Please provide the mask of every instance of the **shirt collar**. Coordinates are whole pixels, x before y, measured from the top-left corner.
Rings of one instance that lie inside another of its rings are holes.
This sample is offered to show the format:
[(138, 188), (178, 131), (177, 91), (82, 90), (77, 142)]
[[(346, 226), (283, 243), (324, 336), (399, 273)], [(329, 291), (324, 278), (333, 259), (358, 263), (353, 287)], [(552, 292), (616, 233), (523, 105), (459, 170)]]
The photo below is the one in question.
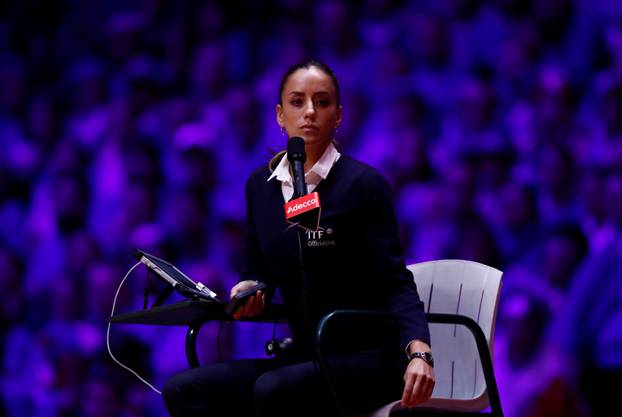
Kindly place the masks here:
[[(326, 178), (332, 167), (337, 161), (341, 155), (332, 142), (326, 147), (326, 149), (320, 158), (306, 174), (305, 172), (305, 177), (309, 176), (312, 173), (318, 176), (322, 179)], [(285, 154), (267, 181), (269, 181), (275, 178), (282, 182), (292, 183), (292, 178), (290, 172), (290, 164), (286, 154)]]

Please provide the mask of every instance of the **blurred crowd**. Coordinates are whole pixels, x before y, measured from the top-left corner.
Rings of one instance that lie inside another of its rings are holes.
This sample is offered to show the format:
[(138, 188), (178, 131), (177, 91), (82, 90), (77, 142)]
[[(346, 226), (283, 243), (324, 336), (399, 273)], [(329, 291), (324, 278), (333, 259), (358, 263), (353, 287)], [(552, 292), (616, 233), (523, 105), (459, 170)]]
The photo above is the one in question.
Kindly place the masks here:
[[(106, 356), (106, 326), (117, 286), (134, 261), (131, 251), (136, 247), (165, 258), (227, 299), (242, 259), (245, 177), (286, 144), (274, 119), (280, 76), (290, 64), (312, 57), (328, 62), (341, 82), (344, 121), (336, 137), (342, 152), (376, 166), (392, 184), (408, 263), (449, 257), (475, 260), (505, 271), (493, 356), (506, 417), (600, 415), (608, 400), (605, 389), (622, 381), (622, 188), (622, 3), (615, 0), (428, 0), (410, 1), (280, 0), (235, 2), (143, 0), (24, 0), (0, 4), (0, 414), (12, 417), (166, 416), (161, 399)], [(159, 387), (175, 372), (185, 368), (184, 328), (114, 325), (110, 345), (118, 357)], [(208, 324), (199, 335), (201, 362), (261, 355), (272, 325)], [(150, 304), (163, 283), (138, 267), (119, 294), (118, 311), (142, 309), (146, 292)]]

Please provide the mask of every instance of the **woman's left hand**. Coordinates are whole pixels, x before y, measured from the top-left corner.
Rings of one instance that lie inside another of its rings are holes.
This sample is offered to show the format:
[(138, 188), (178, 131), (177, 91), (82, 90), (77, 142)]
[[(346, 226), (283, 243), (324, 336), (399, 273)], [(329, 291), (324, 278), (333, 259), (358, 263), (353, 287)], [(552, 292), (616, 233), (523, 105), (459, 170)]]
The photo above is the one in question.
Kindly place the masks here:
[[(238, 310), (234, 312), (233, 317), (237, 320), (244, 317), (252, 317), (258, 315), (263, 311), (265, 304), (265, 294), (259, 289), (254, 295), (250, 296)], [(250, 280), (246, 280), (238, 283), (230, 290), (230, 297), (232, 298), (237, 294), (257, 284), (257, 281)]]
[(404, 380), (405, 384), (401, 401), (401, 405), (408, 408), (411, 408), (428, 400), (432, 394), (435, 384), (435, 378), (434, 369), (426, 362), (422, 359), (418, 358), (413, 358), (408, 365), (404, 375)]

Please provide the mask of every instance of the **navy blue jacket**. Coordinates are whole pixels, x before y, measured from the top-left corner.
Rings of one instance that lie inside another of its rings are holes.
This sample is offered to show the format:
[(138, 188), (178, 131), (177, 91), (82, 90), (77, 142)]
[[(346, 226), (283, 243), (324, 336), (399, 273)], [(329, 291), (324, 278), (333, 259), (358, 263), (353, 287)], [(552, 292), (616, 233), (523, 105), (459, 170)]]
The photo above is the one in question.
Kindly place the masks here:
[(289, 322), (294, 340), (301, 340), (308, 345), (310, 334), (322, 316), (337, 309), (369, 309), (387, 311), (396, 316), (400, 335), (392, 341), (403, 350), (410, 340), (417, 339), (430, 343), (428, 324), (412, 275), (405, 266), (389, 185), (379, 172), (365, 164), (342, 155), (332, 168), (327, 178), (321, 181), (315, 190), (319, 193), (322, 209), (319, 232), (303, 232), (301, 241), (308, 285), (307, 300), (311, 331), (303, 325), (304, 320), (299, 263), (298, 231), (285, 221), (281, 185), (277, 179), (268, 180), (270, 173), (267, 165), (251, 173), (246, 186), (247, 213), (245, 263), (241, 278), (262, 281), (272, 288), (278, 287), (287, 309)]

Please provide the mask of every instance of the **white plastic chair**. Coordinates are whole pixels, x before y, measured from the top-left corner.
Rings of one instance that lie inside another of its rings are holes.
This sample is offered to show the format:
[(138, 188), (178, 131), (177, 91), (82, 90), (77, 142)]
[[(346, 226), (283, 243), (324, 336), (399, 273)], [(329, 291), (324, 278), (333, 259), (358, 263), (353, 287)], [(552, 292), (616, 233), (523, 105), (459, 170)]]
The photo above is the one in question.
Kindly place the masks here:
[[(500, 289), (502, 272), (496, 269), (476, 262), (461, 260), (440, 260), (409, 265), (417, 285), (419, 295), (424, 304), (430, 326), (432, 348), (435, 361), (436, 384), (431, 399), (419, 406), (420, 411), (428, 410), (440, 411), (444, 415), (458, 413), (478, 413), (490, 406), (490, 415), (503, 416), (492, 365), (493, 336)], [(321, 338), (324, 327), (335, 318), (374, 313), (358, 311), (337, 311), (326, 316), (320, 323), (317, 334), (319, 363), (328, 381), (332, 385), (321, 347)], [(393, 413), (400, 415), (405, 413), (397, 400), (371, 413), (368, 417), (387, 417)], [(376, 313), (385, 317), (387, 313)], [(341, 405), (342, 413), (347, 414)], [(418, 415), (416, 410), (411, 414)]]

